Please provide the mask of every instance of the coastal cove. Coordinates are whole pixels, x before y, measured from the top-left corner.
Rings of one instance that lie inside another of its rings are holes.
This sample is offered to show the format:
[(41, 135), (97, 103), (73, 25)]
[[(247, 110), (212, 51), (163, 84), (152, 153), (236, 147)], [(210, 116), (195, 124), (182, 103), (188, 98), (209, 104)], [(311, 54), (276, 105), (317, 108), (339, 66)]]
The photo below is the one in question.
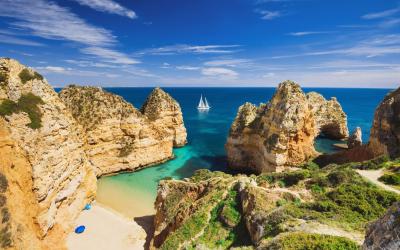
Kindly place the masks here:
[[(191, 176), (195, 170), (202, 168), (213, 170), (227, 171), (224, 147), (231, 123), (235, 117), (238, 107), (247, 101), (256, 104), (270, 100), (276, 88), (163, 88), (169, 93), (180, 103), (183, 113), (184, 120), (188, 135), (188, 144), (182, 148), (174, 149), (175, 158), (167, 162), (132, 173), (121, 173), (116, 175), (101, 177), (98, 181), (97, 202), (113, 209), (129, 217), (142, 217), (154, 213), (153, 207), (158, 181), (167, 177), (179, 179)], [(348, 126), (351, 133), (358, 125), (362, 130), (364, 143), (367, 142), (375, 108), (383, 98), (391, 90), (385, 89), (341, 89), (319, 88), (304, 88), (305, 92), (315, 91), (322, 94), (326, 98), (336, 97), (341, 104), (348, 117)], [(108, 91), (121, 96), (137, 108), (141, 107), (152, 88), (104, 88)], [(334, 152), (332, 144), (339, 142), (319, 137), (316, 142), (316, 149), (321, 152)], [(199, 112), (196, 107), (201, 94), (206, 95), (212, 108), (207, 112)]]

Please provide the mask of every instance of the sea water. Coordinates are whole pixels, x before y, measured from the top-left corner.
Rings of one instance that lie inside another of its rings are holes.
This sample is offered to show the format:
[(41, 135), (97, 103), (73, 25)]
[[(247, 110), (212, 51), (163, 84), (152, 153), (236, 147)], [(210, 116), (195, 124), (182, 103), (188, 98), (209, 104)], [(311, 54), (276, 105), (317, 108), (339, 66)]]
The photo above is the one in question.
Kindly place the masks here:
[[(144, 216), (153, 213), (153, 205), (155, 200), (158, 181), (166, 177), (179, 179), (191, 176), (195, 170), (203, 168), (212, 170), (227, 171), (224, 147), (230, 126), (236, 115), (239, 106), (246, 102), (251, 102), (255, 104), (266, 103), (272, 96), (275, 90), (274, 88), (163, 88), (181, 104), (185, 124), (188, 134), (188, 143), (185, 147), (174, 150), (175, 159), (159, 165), (131, 173), (122, 173), (117, 175), (99, 178), (98, 184), (97, 201), (131, 217)], [(320, 93), (326, 98), (336, 97), (341, 104), (348, 117), (348, 124), (350, 132), (358, 126), (362, 128), (364, 143), (368, 140), (375, 108), (383, 98), (390, 90), (380, 89), (332, 89), (328, 88), (312, 89), (304, 88), (305, 92), (315, 91)], [(139, 109), (151, 91), (151, 88), (110, 88), (106, 90), (122, 96)], [(332, 144), (339, 142), (319, 137), (316, 142), (316, 149), (321, 152), (334, 152)], [(196, 108), (201, 94), (206, 97), (210, 104), (211, 108), (208, 112), (199, 112)]]

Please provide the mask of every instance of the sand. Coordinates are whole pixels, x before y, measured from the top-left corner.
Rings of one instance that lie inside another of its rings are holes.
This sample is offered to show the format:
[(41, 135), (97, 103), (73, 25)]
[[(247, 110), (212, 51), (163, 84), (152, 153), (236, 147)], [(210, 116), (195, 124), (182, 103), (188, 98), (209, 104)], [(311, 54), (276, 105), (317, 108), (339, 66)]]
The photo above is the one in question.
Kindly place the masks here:
[(148, 238), (146, 231), (150, 229), (145, 227), (151, 223), (151, 217), (139, 218), (138, 223), (133, 220), (107, 208), (104, 207), (97, 203), (93, 203), (91, 210), (83, 210), (82, 212), (75, 222), (75, 226), (84, 225), (87, 229), (79, 235), (72, 231), (67, 238), (67, 245), (69, 250), (79, 250), (83, 249), (88, 250), (109, 250), (111, 249), (120, 250), (131, 249), (129, 250), (144, 249), (146, 242), (146, 236)]

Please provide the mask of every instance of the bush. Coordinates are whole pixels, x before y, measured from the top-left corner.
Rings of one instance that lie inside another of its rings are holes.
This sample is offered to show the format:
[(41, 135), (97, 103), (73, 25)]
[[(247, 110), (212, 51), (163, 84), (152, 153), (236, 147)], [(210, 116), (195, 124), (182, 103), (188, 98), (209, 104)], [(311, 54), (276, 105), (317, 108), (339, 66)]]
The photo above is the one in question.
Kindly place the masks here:
[(261, 175), (257, 177), (257, 181), (259, 184), (265, 182), (269, 183), (270, 184), (277, 183), (281, 187), (289, 187), (295, 185), (297, 185), (300, 181), (305, 179), (311, 177), (310, 171), (308, 170), (299, 170), (295, 171), (282, 173), (275, 173), (261, 174)]
[(386, 184), (391, 185), (400, 185), (400, 174), (398, 173), (389, 174), (385, 174), (378, 179)]
[(0, 105), (0, 115), (3, 116), (10, 115), (14, 113), (24, 112), (27, 113), (30, 120), (32, 122), (26, 125), (33, 129), (37, 129), (41, 127), (41, 119), (42, 115), (38, 106), (40, 104), (44, 103), (41, 98), (31, 93), (29, 93), (21, 96), (17, 103), (13, 101), (9, 100), (4, 100)]
[(329, 250), (357, 250), (359, 249), (358, 245), (354, 242), (346, 238), (342, 237), (327, 235), (317, 234), (303, 233), (297, 232), (295, 233), (291, 233), (272, 241), (263, 249), (278, 250), (278, 249), (291, 250), (322, 250), (320, 249)]
[(4, 193), (7, 190), (8, 184), (7, 178), (1, 173), (0, 174), (0, 193)]
[(359, 163), (354, 163), (354, 167), (359, 169), (366, 170), (375, 170), (384, 167), (386, 162), (390, 161), (390, 157), (386, 155), (385, 155), (366, 161)]
[(19, 73), (19, 77), (23, 85), (29, 81), (34, 79), (43, 80), (43, 76), (36, 72), (32, 73), (29, 69), (25, 68)]

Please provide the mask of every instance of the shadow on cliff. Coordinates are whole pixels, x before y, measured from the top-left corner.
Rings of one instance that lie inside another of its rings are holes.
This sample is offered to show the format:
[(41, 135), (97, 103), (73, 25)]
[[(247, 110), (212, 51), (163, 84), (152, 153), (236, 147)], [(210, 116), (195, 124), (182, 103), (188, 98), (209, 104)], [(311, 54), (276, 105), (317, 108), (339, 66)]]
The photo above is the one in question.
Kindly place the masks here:
[(193, 157), (186, 161), (184, 165), (180, 168), (175, 170), (173, 173), (181, 178), (186, 178), (192, 176), (195, 171), (199, 169), (208, 169), (212, 171), (220, 171), (228, 173), (231, 173), (227, 166), (227, 159), (225, 155), (209, 156), (211, 155), (205, 155), (203, 156)]
[(149, 216), (135, 217), (134, 220), (137, 224), (143, 228), (146, 233), (146, 240), (144, 246), (143, 246), (145, 250), (151, 249), (150, 248), (150, 243), (152, 238), (154, 234), (154, 225), (153, 223), (154, 219), (154, 215), (147, 215)]

